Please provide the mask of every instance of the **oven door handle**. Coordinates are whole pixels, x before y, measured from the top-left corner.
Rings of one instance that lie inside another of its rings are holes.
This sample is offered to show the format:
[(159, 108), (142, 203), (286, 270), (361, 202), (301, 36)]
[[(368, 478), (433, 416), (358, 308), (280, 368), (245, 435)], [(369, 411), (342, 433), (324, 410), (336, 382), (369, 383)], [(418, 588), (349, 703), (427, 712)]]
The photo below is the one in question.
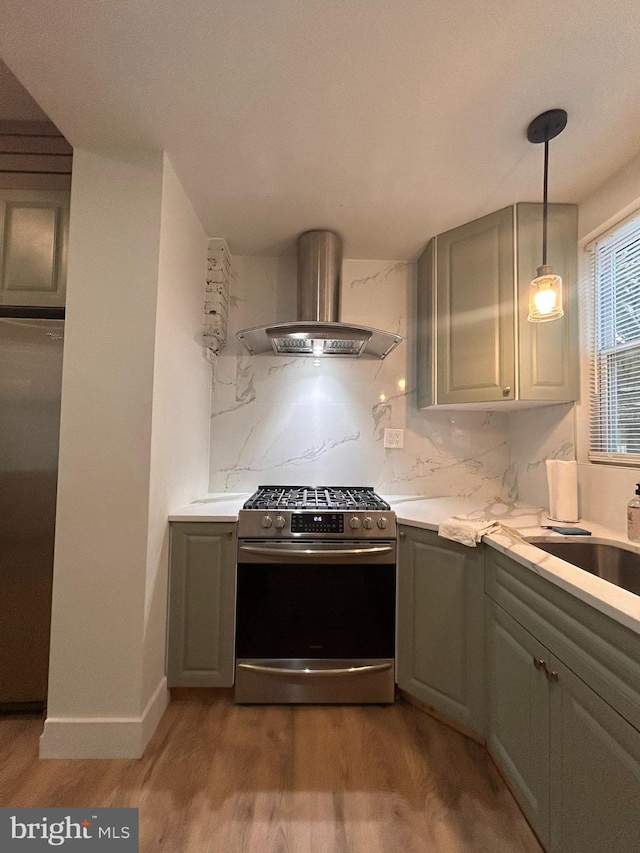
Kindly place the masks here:
[(239, 663), (237, 668), (270, 675), (291, 675), (307, 677), (322, 677), (363, 674), (385, 671), (391, 669), (392, 663), (372, 664), (340, 668), (322, 669), (311, 669), (307, 668), (299, 669), (293, 669), (275, 666), (246, 663)]
[(300, 556), (306, 557), (310, 556), (317, 557), (323, 557), (329, 560), (335, 556), (355, 556), (381, 554), (393, 552), (394, 547), (390, 545), (362, 548), (340, 549), (297, 549), (275, 548), (264, 546), (240, 545), (238, 550), (242, 552), (282, 557), (293, 558)]

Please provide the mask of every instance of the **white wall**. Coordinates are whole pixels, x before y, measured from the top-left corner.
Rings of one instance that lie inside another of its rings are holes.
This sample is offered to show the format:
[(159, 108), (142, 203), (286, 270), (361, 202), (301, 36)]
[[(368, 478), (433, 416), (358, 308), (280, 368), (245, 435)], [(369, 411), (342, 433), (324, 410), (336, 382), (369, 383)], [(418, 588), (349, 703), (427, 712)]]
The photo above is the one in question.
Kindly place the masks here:
[(142, 709), (152, 697), (165, 673), (165, 653), (169, 533), (167, 519), (171, 510), (184, 505), (207, 491), (208, 481), (211, 366), (204, 358), (201, 342), (207, 250), (207, 237), (168, 160), (165, 155), (163, 177), (154, 364), (148, 544), (146, 578)]
[[(260, 483), (370, 485), (385, 494), (470, 495), (489, 497), (508, 494), (506, 415), (480, 412), (417, 411), (415, 400), (415, 265), (390, 261), (344, 260), (342, 287), (342, 319), (398, 333), (406, 338), (385, 360), (314, 359), (247, 355), (234, 335), (241, 328), (296, 318), (296, 272), (294, 259), (234, 257), (232, 263), (230, 326), (227, 344), (214, 367), (211, 440), (211, 491), (253, 491)], [(383, 439), (384, 427), (405, 429), (404, 450), (384, 450)]]
[(611, 227), (623, 218), (640, 209), (640, 152), (607, 180), (579, 205), (579, 242), (583, 245)]
[(589, 344), (586, 333), (588, 258), (584, 246), (596, 237), (636, 211), (640, 210), (640, 153), (579, 204), (579, 264), (580, 358), (581, 378), (580, 401), (574, 406), (567, 405), (517, 412), (510, 415), (508, 428), (512, 473), (522, 501), (548, 507), (547, 481), (544, 463), (545, 458), (578, 459), (580, 513), (583, 518), (596, 520), (626, 535), (626, 503), (634, 494), (636, 482), (640, 482), (640, 468), (592, 464), (588, 460), (589, 424)]
[[(199, 423), (209, 395), (196, 343), (200, 315), (195, 309), (196, 260), (189, 253), (201, 251), (203, 276), (206, 253), (204, 237), (168, 164), (158, 152), (93, 152), (75, 149), (72, 187), (66, 334), (63, 375), (59, 475), (51, 639), (48, 715), (41, 741), (42, 757), (110, 757), (139, 755), (167, 701), (163, 674), (167, 506), (195, 496), (201, 489), (197, 459), (206, 470), (206, 419)], [(184, 409), (172, 417), (167, 415), (181, 373), (186, 385), (196, 375), (193, 391), (179, 397)], [(195, 444), (181, 474), (173, 455), (194, 436)], [(179, 353), (175, 365), (169, 364), (168, 350), (175, 344)], [(180, 294), (179, 280), (186, 282), (184, 301)], [(175, 341), (170, 318), (176, 317)], [(180, 268), (187, 254), (190, 258), (184, 271)]]
[[(589, 420), (589, 375), (588, 342), (585, 338), (585, 324), (583, 316), (581, 347), (581, 400), (577, 408), (577, 444), (581, 511), (584, 517), (596, 519), (626, 535), (626, 504), (634, 495), (636, 482), (640, 482), (640, 468), (597, 464), (588, 462)], [(584, 245), (613, 226), (622, 219), (640, 210), (640, 153), (580, 204), (579, 211), (579, 229), (580, 255), (583, 277), (587, 266)], [(584, 299), (581, 306), (584, 314)]]

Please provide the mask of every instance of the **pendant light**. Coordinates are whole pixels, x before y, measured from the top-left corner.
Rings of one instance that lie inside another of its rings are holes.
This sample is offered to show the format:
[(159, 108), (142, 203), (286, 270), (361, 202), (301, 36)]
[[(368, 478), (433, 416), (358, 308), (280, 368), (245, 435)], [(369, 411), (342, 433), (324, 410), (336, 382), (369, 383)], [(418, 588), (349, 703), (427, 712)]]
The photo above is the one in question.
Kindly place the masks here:
[(567, 123), (567, 112), (562, 109), (552, 109), (541, 114), (531, 121), (527, 130), (527, 139), (533, 143), (544, 143), (543, 213), (543, 238), (542, 265), (537, 268), (537, 277), (530, 282), (529, 299), (528, 322), (544, 322), (561, 318), (564, 313), (562, 303), (562, 280), (560, 276), (553, 273), (552, 266), (547, 263), (548, 165), (548, 155), (549, 141), (559, 135), (564, 129)]

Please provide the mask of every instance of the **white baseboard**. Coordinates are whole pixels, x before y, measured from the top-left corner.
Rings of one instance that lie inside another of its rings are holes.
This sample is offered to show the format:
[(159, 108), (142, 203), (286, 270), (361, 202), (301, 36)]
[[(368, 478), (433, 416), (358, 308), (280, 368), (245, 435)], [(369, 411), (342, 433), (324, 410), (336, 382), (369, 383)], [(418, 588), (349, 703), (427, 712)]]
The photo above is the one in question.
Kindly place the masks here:
[(169, 695), (166, 678), (163, 678), (154, 692), (141, 716), (137, 717), (73, 718), (47, 717), (40, 740), (39, 757), (44, 758), (84, 759), (91, 758), (137, 758), (141, 757), (169, 702)]
[(140, 757), (154, 733), (170, 701), (170, 696), (167, 684), (167, 678), (163, 677), (158, 686), (152, 695), (143, 712), (141, 721), (140, 732)]

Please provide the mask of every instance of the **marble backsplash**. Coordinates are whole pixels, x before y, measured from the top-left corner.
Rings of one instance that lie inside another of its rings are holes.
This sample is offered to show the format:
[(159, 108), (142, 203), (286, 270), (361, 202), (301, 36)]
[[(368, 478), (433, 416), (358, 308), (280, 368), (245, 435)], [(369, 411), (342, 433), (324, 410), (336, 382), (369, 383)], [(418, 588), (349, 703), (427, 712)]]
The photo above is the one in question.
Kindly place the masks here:
[[(372, 485), (382, 493), (471, 496), (517, 498), (518, 477), (509, 459), (509, 419), (512, 415), (471, 411), (418, 411), (415, 401), (415, 332), (413, 326), (415, 295), (415, 265), (388, 261), (346, 260), (343, 265), (342, 318), (404, 335), (404, 342), (384, 361), (248, 356), (235, 336), (238, 329), (296, 318), (295, 260), (287, 258), (233, 257), (229, 327), (227, 346), (216, 358), (213, 369), (210, 491), (251, 491), (259, 484), (307, 484)], [(388, 450), (383, 447), (384, 427), (405, 429), (403, 450)]]
[(572, 460), (576, 458), (575, 428), (575, 407), (573, 403), (562, 404), (518, 410), (508, 415), (508, 430), (507, 434), (510, 460), (508, 479), (511, 484), (512, 493), (522, 502), (548, 508), (548, 485), (545, 461), (549, 459)]

